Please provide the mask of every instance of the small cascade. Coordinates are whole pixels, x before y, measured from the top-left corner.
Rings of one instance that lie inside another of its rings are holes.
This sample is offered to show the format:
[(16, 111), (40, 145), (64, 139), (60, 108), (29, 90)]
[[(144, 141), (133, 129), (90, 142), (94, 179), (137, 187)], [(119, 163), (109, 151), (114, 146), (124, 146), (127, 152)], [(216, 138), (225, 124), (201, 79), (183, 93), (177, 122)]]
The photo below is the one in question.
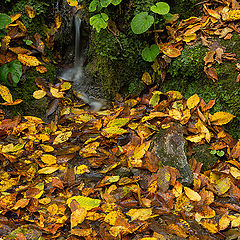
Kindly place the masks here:
[(97, 86), (95, 81), (88, 76), (87, 75), (84, 70), (84, 63), (86, 59), (87, 55), (88, 48), (82, 45), (81, 32), (82, 21), (80, 17), (76, 14), (74, 18), (75, 34), (75, 42), (74, 53), (75, 55), (74, 60), (74, 64), (73, 68), (65, 69), (59, 78), (72, 82), (73, 89), (76, 93), (77, 97), (82, 99), (85, 103), (89, 104), (92, 111), (96, 111), (101, 110), (104, 100), (96, 100), (102, 97), (100, 93), (101, 93), (100, 86)]

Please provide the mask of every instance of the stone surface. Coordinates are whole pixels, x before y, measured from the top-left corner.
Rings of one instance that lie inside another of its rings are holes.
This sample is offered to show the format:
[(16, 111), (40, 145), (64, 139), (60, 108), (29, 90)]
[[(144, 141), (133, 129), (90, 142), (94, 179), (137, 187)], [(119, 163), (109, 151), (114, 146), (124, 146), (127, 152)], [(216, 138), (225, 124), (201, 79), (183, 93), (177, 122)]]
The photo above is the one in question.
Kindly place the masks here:
[(176, 123), (175, 123), (169, 128), (165, 129), (161, 129), (159, 133), (154, 137), (153, 144), (153, 148), (152, 150), (158, 157), (163, 164), (166, 165), (177, 168), (179, 171), (182, 177), (181, 182), (187, 185), (191, 184), (193, 180), (192, 176), (192, 172), (188, 163), (187, 158), (185, 153), (185, 149), (186, 141), (183, 136), (183, 130), (181, 125)]

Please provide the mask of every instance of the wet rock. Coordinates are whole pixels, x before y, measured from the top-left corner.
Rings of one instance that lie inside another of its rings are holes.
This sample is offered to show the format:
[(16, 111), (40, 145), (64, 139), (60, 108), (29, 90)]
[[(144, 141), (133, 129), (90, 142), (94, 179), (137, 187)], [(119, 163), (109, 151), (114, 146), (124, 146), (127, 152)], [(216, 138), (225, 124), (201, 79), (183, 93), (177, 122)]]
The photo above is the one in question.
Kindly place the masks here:
[(181, 182), (187, 185), (191, 185), (192, 181), (193, 181), (191, 168), (189, 166), (185, 152), (185, 147), (186, 141), (183, 136), (183, 129), (181, 125), (176, 123), (173, 123), (169, 128), (165, 129), (161, 129), (159, 133), (154, 137), (153, 142), (153, 146), (152, 150), (158, 157), (163, 164), (169, 166), (174, 167), (179, 170), (180, 173), (182, 178)]

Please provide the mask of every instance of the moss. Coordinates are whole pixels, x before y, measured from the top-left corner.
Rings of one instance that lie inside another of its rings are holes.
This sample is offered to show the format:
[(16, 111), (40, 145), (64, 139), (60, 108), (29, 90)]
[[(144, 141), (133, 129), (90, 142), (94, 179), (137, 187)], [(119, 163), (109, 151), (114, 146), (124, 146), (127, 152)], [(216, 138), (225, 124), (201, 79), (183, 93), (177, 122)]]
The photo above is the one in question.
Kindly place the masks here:
[(10, 111), (9, 116), (12, 117), (20, 114), (23, 115), (29, 115), (41, 117), (41, 118), (45, 116), (48, 100), (47, 102), (47, 97), (38, 100), (34, 99), (32, 95), (34, 91), (39, 90), (39, 89), (36, 85), (35, 80), (37, 77), (41, 77), (45, 79), (49, 82), (54, 83), (56, 79), (56, 71), (54, 66), (50, 64), (49, 64), (45, 66), (48, 70), (46, 73), (42, 74), (38, 72), (33, 68), (27, 71), (26, 74), (25, 80), (21, 79), (22, 80), (18, 83), (17, 87), (13, 87), (9, 88), (11, 93), (12, 93), (14, 99), (21, 99), (24, 101), (18, 105), (14, 106), (8, 106), (3, 109), (6, 111)]
[(199, 162), (203, 163), (202, 169), (201, 169), (203, 172), (210, 169), (217, 161), (218, 159), (215, 155), (211, 154), (210, 155), (209, 145), (200, 145), (191, 149), (196, 152), (190, 157), (193, 158), (194, 158)]
[(186, 19), (193, 16), (200, 16), (201, 14), (201, 5), (197, 5), (198, 2), (199, 4), (199, 0), (168, 0), (165, 2), (168, 2), (170, 4), (171, 8), (171, 13), (176, 13), (180, 15), (180, 19)]
[[(141, 49), (143, 48), (143, 44), (136, 36), (133, 38), (129, 37), (123, 33), (119, 32), (119, 36), (115, 36), (105, 30), (101, 30), (99, 34), (94, 31), (91, 33), (90, 56), (93, 60), (89, 63), (87, 67), (87, 71), (91, 73), (95, 77), (99, 78), (102, 84), (103, 90), (107, 98), (111, 98), (118, 92), (125, 93), (129, 92), (130, 89), (132, 94), (134, 89), (139, 89), (136, 91), (139, 91), (140, 82), (139, 75), (147, 69), (150, 64), (145, 62), (141, 57)], [(131, 85), (129, 91), (128, 89), (129, 85)]]
[[(211, 112), (224, 111), (229, 112), (237, 116), (231, 123), (229, 123), (226, 127), (232, 136), (236, 138), (240, 138), (240, 94), (239, 83), (236, 83), (237, 72), (235, 69), (236, 67), (234, 62), (229, 62), (225, 61), (221, 64), (213, 64), (218, 74), (218, 80), (214, 82), (207, 77), (203, 70), (204, 68), (204, 63), (203, 58), (208, 50), (200, 44), (196, 46), (192, 47), (185, 46), (181, 56), (176, 59), (172, 62), (168, 72), (167, 80), (165, 82), (163, 86), (163, 91), (173, 90), (177, 90), (182, 92), (186, 98), (188, 98), (196, 93), (207, 102), (212, 99), (216, 98), (216, 103)], [(223, 41), (229, 51), (237, 54), (238, 59), (240, 56), (240, 43), (237, 41), (238, 37), (234, 36), (232, 40), (228, 41)]]
[[(49, 12), (49, 8), (50, 8), (53, 1), (49, 1), (25, 0), (19, 0), (21, 1), (17, 1), (12, 7), (10, 12), (9, 10), (9, 14), (23, 13), (22, 14), (20, 21), (21, 20), (27, 29), (29, 34), (33, 35), (37, 32), (42, 35), (44, 35), (45, 25), (45, 19)], [(28, 5), (33, 7), (36, 13), (36, 17), (32, 18), (29, 18), (25, 10), (25, 5)]]

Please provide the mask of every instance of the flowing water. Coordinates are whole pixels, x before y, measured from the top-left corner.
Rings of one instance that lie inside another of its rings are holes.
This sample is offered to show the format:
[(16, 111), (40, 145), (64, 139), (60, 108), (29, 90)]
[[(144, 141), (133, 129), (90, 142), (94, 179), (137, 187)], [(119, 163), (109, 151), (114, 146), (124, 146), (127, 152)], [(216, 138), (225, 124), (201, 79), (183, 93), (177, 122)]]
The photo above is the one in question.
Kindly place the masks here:
[(81, 18), (76, 14), (74, 18), (75, 32), (75, 43), (74, 52), (75, 56), (74, 61), (74, 67), (65, 70), (59, 78), (72, 82), (73, 89), (76, 93), (77, 97), (81, 98), (84, 102), (90, 105), (92, 111), (99, 111), (102, 107), (103, 99), (101, 99), (103, 95), (101, 92), (100, 85), (95, 80), (91, 78), (85, 73), (84, 68), (84, 62), (86, 61), (88, 48), (81, 45), (81, 26), (82, 22)]

